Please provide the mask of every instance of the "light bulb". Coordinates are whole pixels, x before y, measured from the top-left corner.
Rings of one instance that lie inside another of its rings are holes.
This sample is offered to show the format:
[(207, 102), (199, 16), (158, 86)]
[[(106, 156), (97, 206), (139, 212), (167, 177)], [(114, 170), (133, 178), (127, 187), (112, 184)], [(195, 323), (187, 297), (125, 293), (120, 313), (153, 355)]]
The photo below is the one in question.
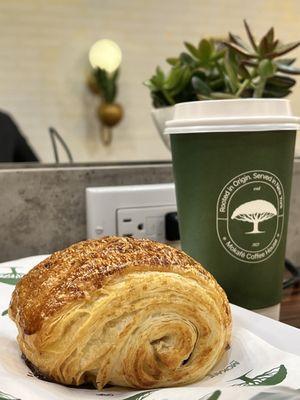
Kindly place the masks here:
[(112, 73), (119, 68), (122, 58), (122, 53), (120, 48), (114, 41), (107, 39), (102, 39), (94, 43), (90, 49), (89, 54), (89, 59), (90, 63), (93, 68), (97, 68), (98, 67), (107, 71), (108, 73)]

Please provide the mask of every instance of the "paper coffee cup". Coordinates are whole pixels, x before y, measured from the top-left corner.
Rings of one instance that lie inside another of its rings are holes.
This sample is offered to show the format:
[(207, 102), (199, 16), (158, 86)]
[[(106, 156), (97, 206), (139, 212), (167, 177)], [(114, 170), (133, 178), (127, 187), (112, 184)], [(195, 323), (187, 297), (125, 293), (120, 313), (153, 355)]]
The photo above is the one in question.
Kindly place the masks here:
[(170, 135), (182, 248), (189, 254), (205, 266), (216, 278), (227, 293), (231, 302), (250, 309), (257, 309), (271, 306), (280, 302), (281, 296), (293, 164), (295, 139), (299, 119), (292, 115), (289, 101), (280, 99), (241, 99), (237, 100), (216, 100), (176, 104), (173, 120), (167, 122), (165, 132)]

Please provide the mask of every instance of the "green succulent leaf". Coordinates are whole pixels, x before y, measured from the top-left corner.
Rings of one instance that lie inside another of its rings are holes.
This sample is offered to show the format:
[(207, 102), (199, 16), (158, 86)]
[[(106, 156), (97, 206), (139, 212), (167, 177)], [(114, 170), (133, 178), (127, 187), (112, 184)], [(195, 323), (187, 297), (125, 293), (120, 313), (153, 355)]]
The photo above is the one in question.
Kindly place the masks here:
[(231, 49), (237, 53), (241, 55), (246, 57), (247, 58), (257, 58), (257, 55), (255, 54), (250, 53), (243, 48), (240, 47), (234, 43), (228, 42), (224, 42), (224, 45)]
[(262, 97), (273, 98), (283, 98), (288, 96), (291, 92), (291, 90), (287, 90), (275, 88), (271, 88), (267, 86), (265, 86)]
[(234, 94), (218, 92), (212, 92), (210, 95), (212, 99), (235, 99), (237, 98)]
[(157, 78), (157, 76), (154, 76), (150, 79), (151, 80), (146, 82), (147, 85), (147, 82), (149, 82), (149, 86), (150, 86), (155, 90), (160, 90), (162, 88), (162, 84)]
[(278, 71), (285, 73), (287, 73), (293, 75), (299, 75), (300, 73), (300, 68), (295, 67), (287, 65), (283, 65), (277, 64), (277, 67)]
[(165, 76), (163, 71), (159, 66), (156, 68), (156, 72), (157, 82), (159, 82), (163, 83), (163, 82), (165, 78)]
[(221, 49), (216, 49), (214, 53), (211, 55), (211, 59), (210, 60), (212, 61), (216, 61), (223, 58), (224, 57), (226, 52), (226, 48), (225, 47)]
[(196, 76), (195, 76), (193, 77), (192, 78), (192, 85), (194, 89), (197, 94), (209, 95), (210, 94), (212, 90), (211, 89), (200, 77)]
[(251, 67), (255, 68), (258, 67), (259, 61), (260, 60), (241, 60), (240, 65), (248, 66)]
[(250, 79), (251, 77), (251, 75), (247, 68), (244, 64), (240, 63), (238, 67), (238, 72), (240, 76), (244, 79)]
[(150, 91), (156, 90), (156, 87), (152, 84), (151, 79), (149, 79), (143, 82), (143, 84), (147, 87), (148, 87)]
[(218, 78), (210, 80), (208, 83), (209, 83), (209, 87), (214, 91), (221, 91), (224, 86), (224, 80), (222, 78), (218, 77)]
[(256, 52), (258, 51), (258, 47), (256, 43), (256, 41), (246, 20), (244, 20), (244, 24), (248, 37), (249, 40), (253, 48)]
[(267, 85), (271, 85), (279, 88), (283, 88), (288, 89), (292, 87), (296, 84), (296, 80), (287, 76), (279, 75), (275, 75), (267, 80)]
[(274, 40), (274, 29), (273, 27), (269, 29), (269, 30), (262, 38), (258, 47), (258, 51), (261, 57), (272, 58), (274, 58), (274, 54), (272, 53), (277, 46), (278, 44), (278, 40)]
[(251, 52), (251, 51), (246, 44), (240, 37), (240, 36), (233, 34), (230, 31), (229, 34), (229, 40), (233, 43), (234, 43), (244, 49), (249, 53)]
[(213, 51), (212, 45), (210, 41), (206, 39), (202, 39), (199, 44), (198, 50), (199, 54), (199, 59), (203, 62), (201, 63), (206, 64), (208, 63)]
[(300, 41), (296, 41), (285, 45), (279, 44), (277, 46), (272, 55), (274, 57), (272, 58), (276, 57), (281, 56), (288, 53), (289, 52), (295, 49), (300, 45)]
[(276, 66), (272, 61), (268, 59), (261, 60), (258, 66), (258, 71), (262, 78), (269, 78), (273, 76), (275, 74), (276, 70)]
[(174, 66), (179, 63), (179, 59), (174, 57), (171, 57), (166, 59), (167, 63), (173, 66)]
[(277, 41), (274, 42), (274, 29), (272, 26), (268, 31), (262, 38), (258, 47), (258, 52), (263, 56), (273, 51), (277, 44)]
[(197, 94), (197, 99), (200, 100), (205, 100), (203, 101), (209, 100), (213, 100), (213, 98), (211, 96), (207, 95)]
[(201, 78), (202, 80), (207, 81), (208, 78), (207, 77), (206, 71), (203, 69), (198, 69), (194, 72), (193, 72), (192, 76), (196, 76)]
[(266, 57), (267, 54), (270, 53), (271, 49), (271, 46), (270, 46), (266, 36), (264, 36), (261, 40), (258, 47), (258, 51), (261, 58)]
[(277, 65), (292, 65), (296, 60), (296, 58), (289, 58), (287, 59), (279, 59), (275, 61)]
[(188, 50), (196, 59), (199, 58), (199, 52), (197, 48), (192, 44), (188, 42), (184, 42), (185, 47), (188, 49)]
[(275, 28), (271, 27), (268, 32), (267, 32), (265, 36), (269, 46), (270, 48), (273, 44), (274, 40), (274, 29)]
[[(271, 51), (273, 52), (278, 45), (279, 41), (280, 40), (275, 40), (273, 43), (272, 48), (271, 46)], [(270, 53), (272, 54), (272, 58), (276, 58), (276, 55), (273, 54), (275, 53)]]
[(170, 90), (170, 92), (173, 97), (177, 95), (184, 90), (188, 83), (190, 82), (191, 78), (191, 73), (189, 69), (187, 68), (186, 68), (181, 71), (181, 75), (178, 76), (177, 84)]
[(181, 63), (185, 65), (193, 66), (195, 62), (195, 61), (188, 53), (182, 52), (179, 57)]
[(171, 90), (175, 88), (181, 78), (183, 71), (180, 67), (176, 67), (176, 65), (171, 71), (163, 86), (164, 86), (164, 89), (169, 90)]
[(172, 100), (170, 101), (166, 98), (162, 91), (151, 91), (151, 95), (153, 106), (156, 108), (168, 106), (174, 104), (174, 103)]
[(238, 77), (236, 72), (234, 58), (232, 57), (230, 57), (230, 53), (227, 53), (224, 59), (224, 65), (226, 73), (227, 73), (228, 81), (230, 88), (233, 93), (238, 89), (239, 84)]
[(190, 70), (191, 69), (185, 68), (183, 71), (181, 82), (182, 86), (185, 87), (191, 80), (192, 74)]

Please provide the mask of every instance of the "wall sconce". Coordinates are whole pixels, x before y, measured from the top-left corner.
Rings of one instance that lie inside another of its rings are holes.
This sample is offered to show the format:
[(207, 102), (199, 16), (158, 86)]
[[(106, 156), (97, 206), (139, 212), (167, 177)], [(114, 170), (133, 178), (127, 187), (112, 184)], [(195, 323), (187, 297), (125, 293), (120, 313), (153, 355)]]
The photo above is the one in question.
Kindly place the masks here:
[(120, 122), (123, 116), (123, 109), (121, 105), (115, 102), (117, 94), (117, 81), (119, 74), (122, 55), (120, 47), (113, 41), (107, 39), (103, 39), (94, 43), (89, 52), (89, 60), (93, 70), (88, 79), (88, 86), (93, 93), (99, 95), (102, 100), (97, 113), (101, 123), (100, 137), (104, 145), (109, 145), (112, 140), (112, 128)]

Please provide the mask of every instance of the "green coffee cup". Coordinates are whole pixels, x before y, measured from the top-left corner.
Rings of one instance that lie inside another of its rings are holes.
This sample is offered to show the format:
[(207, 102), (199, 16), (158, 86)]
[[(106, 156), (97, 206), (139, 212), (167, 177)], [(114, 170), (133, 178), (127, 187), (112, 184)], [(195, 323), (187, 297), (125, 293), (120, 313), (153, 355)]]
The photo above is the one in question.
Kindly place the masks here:
[(173, 120), (167, 122), (165, 133), (170, 134), (182, 248), (211, 272), (225, 290), (232, 303), (251, 309), (265, 308), (280, 303), (283, 274), (295, 140), (299, 120), (291, 114), (289, 101), (280, 99), (242, 99), (182, 103), (176, 105)]

